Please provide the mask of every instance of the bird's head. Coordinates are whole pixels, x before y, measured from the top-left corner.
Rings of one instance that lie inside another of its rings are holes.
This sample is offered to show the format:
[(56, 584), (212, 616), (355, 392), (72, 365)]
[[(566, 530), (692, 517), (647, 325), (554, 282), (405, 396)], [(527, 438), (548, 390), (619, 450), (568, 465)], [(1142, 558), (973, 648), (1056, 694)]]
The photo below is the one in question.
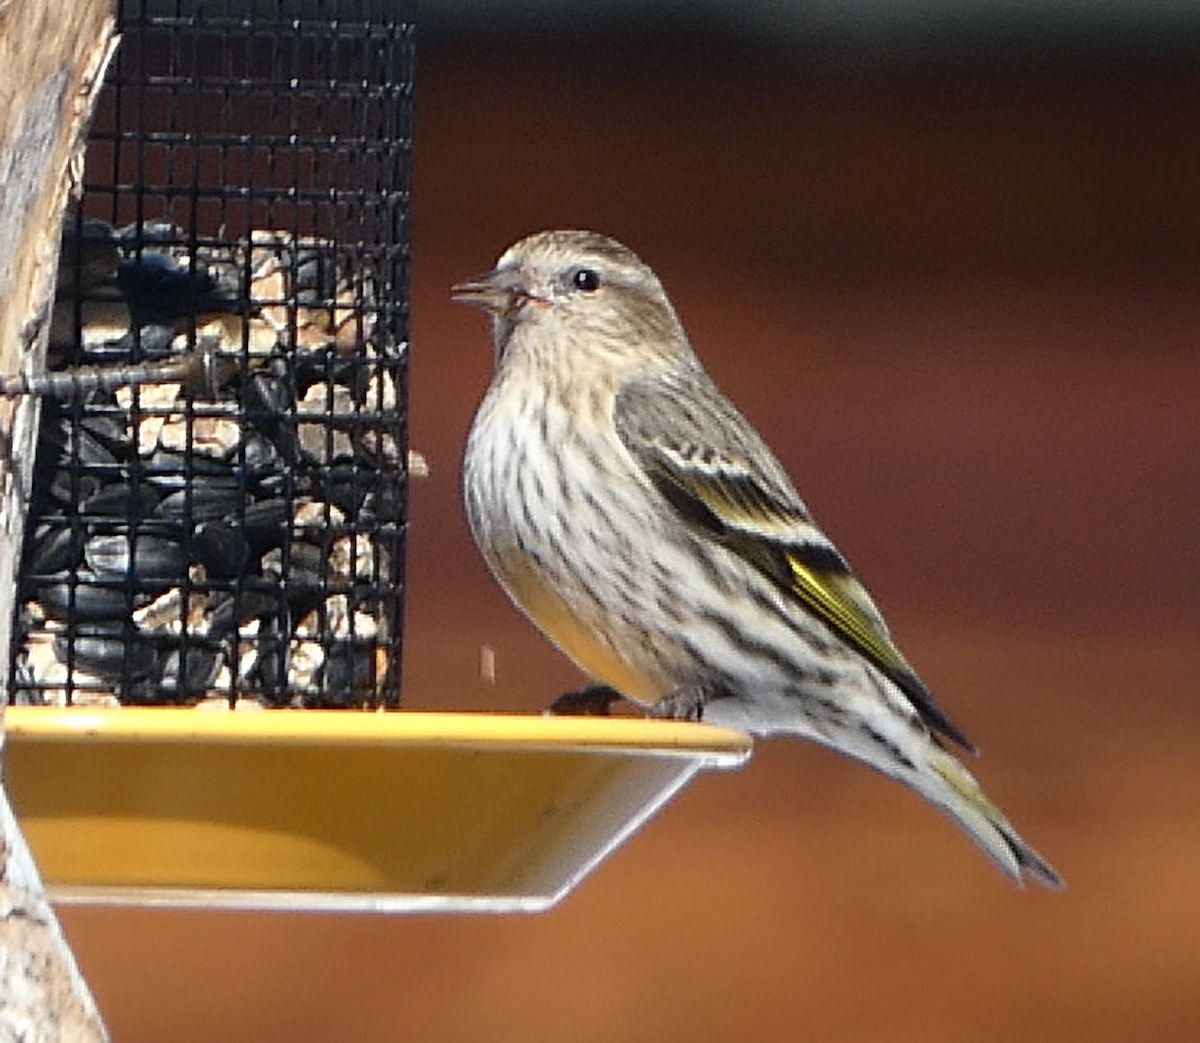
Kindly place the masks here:
[(513, 351), (565, 351), (606, 356), (607, 360), (690, 352), (679, 321), (655, 273), (629, 249), (611, 238), (593, 232), (556, 230), (533, 234), (507, 249), (489, 274), (453, 286), (452, 299), (483, 308), (492, 314), (498, 361)]

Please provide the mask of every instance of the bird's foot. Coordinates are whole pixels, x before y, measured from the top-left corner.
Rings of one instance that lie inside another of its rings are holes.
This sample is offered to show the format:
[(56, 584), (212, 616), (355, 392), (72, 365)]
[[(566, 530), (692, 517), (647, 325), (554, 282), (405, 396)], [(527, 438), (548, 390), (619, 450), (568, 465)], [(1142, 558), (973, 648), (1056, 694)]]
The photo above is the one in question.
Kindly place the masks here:
[(624, 696), (611, 686), (597, 684), (563, 694), (554, 701), (546, 712), (551, 715), (568, 716), (588, 715), (593, 716), (609, 716), (613, 705), (624, 700)]
[(699, 722), (702, 718), (705, 706), (715, 699), (728, 697), (732, 694), (723, 686), (714, 682), (704, 682), (682, 686), (659, 700), (651, 706), (648, 715), (655, 718)]

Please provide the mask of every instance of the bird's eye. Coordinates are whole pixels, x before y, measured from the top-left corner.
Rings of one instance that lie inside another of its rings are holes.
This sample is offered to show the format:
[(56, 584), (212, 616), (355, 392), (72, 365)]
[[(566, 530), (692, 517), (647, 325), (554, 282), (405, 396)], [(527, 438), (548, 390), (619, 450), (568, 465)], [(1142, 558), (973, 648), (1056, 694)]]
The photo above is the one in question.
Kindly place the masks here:
[(574, 288), (586, 292), (592, 292), (598, 289), (601, 281), (599, 273), (595, 269), (585, 268), (579, 268), (574, 271), (571, 277), (571, 283)]

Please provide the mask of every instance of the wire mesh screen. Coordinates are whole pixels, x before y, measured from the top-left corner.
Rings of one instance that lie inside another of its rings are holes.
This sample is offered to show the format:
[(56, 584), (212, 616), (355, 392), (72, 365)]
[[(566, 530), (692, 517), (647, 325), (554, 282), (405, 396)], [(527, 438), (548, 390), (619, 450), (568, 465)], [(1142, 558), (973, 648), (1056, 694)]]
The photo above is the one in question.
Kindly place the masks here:
[(123, 1), (118, 13), (122, 41), (98, 106), (89, 143), (83, 197), (66, 222), (50, 342), (33, 502), (22, 563), (11, 691), (20, 703), (191, 703), (212, 699), (249, 706), (373, 706), (398, 704), (406, 489), (408, 204), (413, 56), (410, 5), (394, 0)]

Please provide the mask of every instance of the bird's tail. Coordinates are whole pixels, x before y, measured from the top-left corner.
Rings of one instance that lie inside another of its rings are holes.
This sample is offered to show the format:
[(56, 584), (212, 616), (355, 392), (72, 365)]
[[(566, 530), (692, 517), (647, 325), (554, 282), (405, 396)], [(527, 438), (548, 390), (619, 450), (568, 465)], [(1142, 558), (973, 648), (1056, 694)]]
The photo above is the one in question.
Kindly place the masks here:
[(928, 750), (924, 761), (929, 773), (922, 772), (919, 779), (912, 783), (922, 794), (946, 811), (993, 861), (1003, 871), (1020, 884), (1027, 877), (1051, 889), (1061, 889), (1066, 885), (1056, 870), (1021, 837), (999, 809), (988, 800), (974, 778), (960, 762), (947, 752), (935, 747)]

